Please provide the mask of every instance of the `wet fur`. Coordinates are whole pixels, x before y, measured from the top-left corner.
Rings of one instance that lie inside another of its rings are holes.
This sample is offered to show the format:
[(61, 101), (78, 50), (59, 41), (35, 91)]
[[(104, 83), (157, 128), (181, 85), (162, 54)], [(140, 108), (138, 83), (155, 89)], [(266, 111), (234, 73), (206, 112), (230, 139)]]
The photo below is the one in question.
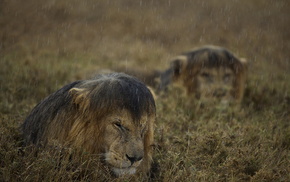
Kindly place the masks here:
[(242, 58), (240, 59), (236, 57), (233, 53), (224, 48), (216, 46), (206, 46), (204, 47), (198, 48), (188, 52), (184, 53), (177, 57), (172, 60), (169, 69), (163, 72), (160, 77), (161, 81), (158, 90), (164, 90), (171, 84), (175, 82), (180, 82), (186, 88), (188, 96), (189, 95), (195, 94), (198, 84), (196, 77), (202, 68), (211, 68), (226, 67), (232, 70), (234, 74), (234, 80), (232, 94), (233, 98), (239, 103), (243, 98), (246, 76), (247, 68), (247, 64), (246, 60)]
[[(34, 108), (26, 119), (21, 127), (26, 144), (34, 144), (40, 146), (44, 146), (57, 144), (61, 144), (67, 146), (72, 146), (83, 149), (88, 152), (98, 154), (103, 153), (105, 144), (104, 129), (109, 123), (104, 123), (103, 118), (117, 111), (127, 110), (135, 125), (139, 124), (141, 118), (145, 115), (155, 118), (155, 112), (156, 112), (154, 99), (148, 88), (141, 82), (134, 78), (125, 74), (111, 73), (113, 74), (98, 75), (94, 79), (88, 80), (77, 81), (67, 85), (49, 96), (42, 101)], [(143, 171), (148, 171), (150, 167), (153, 141), (153, 120), (149, 119), (147, 125), (149, 125), (148, 129), (145, 134), (144, 141), (144, 159), (140, 168)]]
[(244, 94), (245, 84), (247, 72), (247, 61), (243, 58), (238, 58), (232, 53), (228, 50), (222, 47), (214, 46), (203, 46), (184, 53), (172, 59), (169, 66), (166, 70), (162, 71), (154, 70), (150, 72), (143, 72), (139, 70), (129, 69), (119, 69), (128, 74), (133, 75), (144, 81), (147, 85), (151, 86), (155, 89), (157, 93), (165, 91), (170, 85), (174, 85), (178, 83), (185, 89), (188, 96), (192, 96), (195, 95), (198, 99), (197, 89), (198, 91), (198, 84), (197, 76), (202, 68), (211, 68), (226, 67), (233, 71), (234, 77), (233, 90), (230, 92), (236, 103), (240, 103), (242, 99)]

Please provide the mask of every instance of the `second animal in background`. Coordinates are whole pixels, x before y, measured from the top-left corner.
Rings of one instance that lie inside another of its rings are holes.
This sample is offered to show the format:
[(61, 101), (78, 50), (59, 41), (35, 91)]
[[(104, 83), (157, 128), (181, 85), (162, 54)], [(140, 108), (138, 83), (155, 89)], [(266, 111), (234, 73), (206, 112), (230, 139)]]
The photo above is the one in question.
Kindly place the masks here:
[(195, 102), (202, 106), (210, 107), (217, 106), (221, 108), (226, 108), (232, 105), (239, 105), (243, 98), (247, 71), (247, 61), (243, 58), (239, 58), (225, 48), (216, 46), (204, 46), (182, 54), (174, 58), (170, 63), (169, 67), (164, 71), (153, 71), (150, 73), (142, 73), (130, 70), (124, 71), (130, 74), (135, 75), (149, 85), (155, 88), (157, 92), (164, 91), (172, 85), (179, 85), (185, 90), (187, 97), (195, 98)]

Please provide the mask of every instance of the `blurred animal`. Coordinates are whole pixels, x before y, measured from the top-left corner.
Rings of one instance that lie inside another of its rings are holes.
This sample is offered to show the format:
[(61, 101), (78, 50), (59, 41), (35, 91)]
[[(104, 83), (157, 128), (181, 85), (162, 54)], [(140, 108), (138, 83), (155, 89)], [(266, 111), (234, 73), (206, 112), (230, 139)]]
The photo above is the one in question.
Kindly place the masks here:
[(211, 103), (226, 105), (234, 103), (240, 103), (243, 97), (246, 77), (247, 63), (246, 59), (237, 57), (225, 48), (214, 46), (207, 46), (198, 48), (180, 55), (172, 60), (169, 68), (160, 74), (160, 79), (159, 90), (163, 90), (167, 88), (169, 84), (179, 82), (186, 90), (187, 95), (191, 95), (198, 99), (202, 104)]
[(211, 104), (226, 106), (233, 104), (239, 104), (243, 97), (246, 77), (247, 69), (247, 61), (243, 58), (238, 58), (231, 52), (224, 48), (216, 46), (204, 46), (182, 54), (176, 57), (172, 60), (168, 69), (164, 71), (154, 71), (150, 72), (134, 71), (128, 69), (123, 72), (136, 76), (147, 84), (157, 89), (157, 93), (167, 89), (169, 85), (179, 85), (185, 89), (187, 96), (193, 96), (200, 104), (213, 106)]
[(117, 176), (132, 174), (136, 172), (148, 172), (151, 164), (153, 139), (153, 127), (156, 112), (154, 99), (150, 91), (143, 83), (132, 77), (121, 73), (113, 73), (111, 74), (101, 74), (90, 80), (77, 81), (67, 85), (46, 98), (33, 109), (22, 125), (22, 129), (25, 140), (27, 144), (33, 144), (43, 146), (50, 146), (56, 143), (81, 149), (94, 154), (101, 154), (103, 161), (112, 171)]

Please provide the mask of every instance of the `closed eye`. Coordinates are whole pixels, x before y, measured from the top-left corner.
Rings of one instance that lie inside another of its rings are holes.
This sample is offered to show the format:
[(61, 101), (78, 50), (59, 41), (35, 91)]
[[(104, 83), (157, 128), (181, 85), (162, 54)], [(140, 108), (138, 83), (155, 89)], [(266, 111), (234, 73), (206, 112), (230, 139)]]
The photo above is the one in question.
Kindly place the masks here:
[(210, 74), (205, 72), (203, 72), (202, 71), (201, 76), (205, 78), (209, 78), (210, 76)]
[(227, 82), (231, 79), (232, 75), (232, 74), (227, 73), (225, 74), (224, 74), (223, 78), (224, 82)]
[(115, 122), (114, 125), (116, 128), (122, 131), (128, 131), (130, 130), (125, 127), (119, 122)]
[(114, 125), (118, 128), (123, 128), (123, 126), (118, 122), (114, 123)]
[(209, 83), (213, 82), (213, 78), (211, 74), (206, 72), (203, 72), (200, 74), (203, 79)]

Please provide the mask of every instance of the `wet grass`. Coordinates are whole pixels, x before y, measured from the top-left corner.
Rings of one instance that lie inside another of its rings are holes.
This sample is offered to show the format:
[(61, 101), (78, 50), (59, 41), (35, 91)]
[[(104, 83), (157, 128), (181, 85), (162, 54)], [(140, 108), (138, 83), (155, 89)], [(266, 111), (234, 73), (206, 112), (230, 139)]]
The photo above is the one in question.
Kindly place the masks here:
[[(92, 1), (41, 1), (30, 0), (25, 3), (0, 0), (0, 177), (0, 181), (144, 181), (152, 180), (159, 181), (290, 181), (290, 166), (290, 129), (289, 125), (290, 117), (290, 68), (289, 51), (290, 47), (289, 20), (289, 1), (273, 1), (209, 1), (164, 1)], [(145, 70), (166, 68), (171, 57), (198, 45), (213, 44), (226, 47), (240, 56), (249, 59), (249, 72), (246, 91), (240, 112), (220, 112), (213, 110), (195, 112), (183, 96), (178, 88), (171, 88), (166, 96), (157, 97), (157, 119), (155, 133), (155, 144), (153, 173), (151, 177), (139, 176), (128, 179), (113, 179), (99, 164), (95, 156), (84, 154), (73, 155), (75, 151), (60, 150), (56, 148), (49, 151), (37, 151), (32, 147), (23, 147), (21, 135), (18, 128), (29, 112), (39, 101), (65, 84), (75, 80), (88, 78), (102, 69), (113, 69), (120, 66), (139, 67)]]

